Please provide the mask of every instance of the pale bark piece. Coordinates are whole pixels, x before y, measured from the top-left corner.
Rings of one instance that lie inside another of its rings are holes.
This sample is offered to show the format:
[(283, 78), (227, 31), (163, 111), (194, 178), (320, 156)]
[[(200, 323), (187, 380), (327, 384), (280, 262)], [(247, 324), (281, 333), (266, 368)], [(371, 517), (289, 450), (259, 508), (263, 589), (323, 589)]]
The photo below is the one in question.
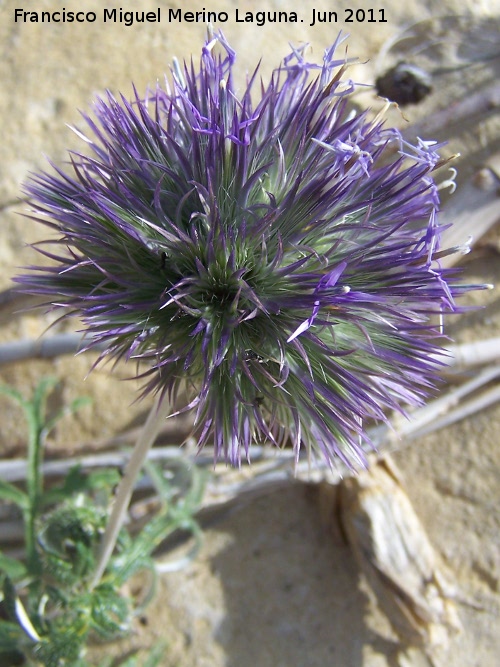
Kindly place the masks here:
[(398, 473), (393, 463), (385, 459), (367, 471), (343, 481), (339, 486), (340, 515), (343, 529), (362, 571), (376, 596), (378, 606), (387, 616), (392, 626), (404, 645), (418, 646), (431, 656), (436, 648), (446, 649), (452, 636), (461, 630), (457, 609), (453, 600), (453, 586), (427, 536), (425, 530), (401, 484)]

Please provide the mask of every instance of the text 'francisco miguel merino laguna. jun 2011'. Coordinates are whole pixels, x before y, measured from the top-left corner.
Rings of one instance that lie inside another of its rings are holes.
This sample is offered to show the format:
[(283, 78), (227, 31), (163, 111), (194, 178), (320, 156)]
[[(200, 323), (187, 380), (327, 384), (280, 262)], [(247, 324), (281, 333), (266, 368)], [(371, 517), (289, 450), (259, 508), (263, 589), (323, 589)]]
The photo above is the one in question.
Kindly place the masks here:
[(153, 11), (125, 11), (121, 8), (104, 8), (99, 12), (81, 10), (77, 11), (69, 11), (64, 8), (56, 11), (28, 11), (23, 8), (14, 8), (14, 23), (21, 23), (119, 23), (129, 27), (135, 24), (148, 23), (199, 23), (225, 24), (230, 22), (252, 24), (263, 26), (269, 23), (306, 23), (310, 26), (322, 23), (387, 23), (384, 9), (364, 9), (355, 7), (338, 11), (319, 11), (312, 7), (302, 14), (292, 11), (249, 11), (236, 7), (232, 12), (220, 11), (211, 11), (204, 8), (200, 11), (190, 11), (179, 8), (169, 8), (162, 11), (160, 7)]

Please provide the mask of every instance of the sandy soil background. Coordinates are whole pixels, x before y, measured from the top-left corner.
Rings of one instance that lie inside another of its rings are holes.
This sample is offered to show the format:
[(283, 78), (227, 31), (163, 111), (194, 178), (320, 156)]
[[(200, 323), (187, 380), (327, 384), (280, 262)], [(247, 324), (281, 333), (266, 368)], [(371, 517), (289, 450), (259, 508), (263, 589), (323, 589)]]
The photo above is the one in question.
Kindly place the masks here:
[[(362, 667), (429, 664), (419, 652), (403, 650), (367, 586), (333, 517), (325, 519), (323, 488), (297, 481), (226, 516), (206, 532), (203, 550), (198, 559), (184, 571), (163, 576), (157, 600), (148, 608), (145, 623), (128, 642), (94, 651), (95, 664), (108, 651), (120, 652), (133, 645), (146, 647), (159, 637), (169, 640), (162, 665), (184, 667)], [(18, 215), (26, 206), (18, 202), (21, 184), (30, 171), (46, 167), (46, 155), (59, 165), (65, 160), (68, 148), (82, 148), (65, 124), (80, 124), (78, 109), (87, 110), (93, 97), (106, 89), (131, 95), (131, 81), (141, 91), (161, 78), (173, 56), (196, 59), (206, 31), (202, 24), (145, 24), (127, 27), (122, 24), (50, 25), (14, 23), (14, 9), (23, 3), (0, 0), (0, 114), (2, 133), (0, 147), (0, 290), (8, 287), (19, 266), (33, 261), (33, 252), (24, 246), (46, 235), (34, 224)], [(405, 488), (434, 545), (456, 582), (458, 609), (464, 631), (453, 640), (438, 665), (495, 667), (500, 656), (500, 517), (497, 510), (500, 502), (500, 405), (418, 441), (394, 456), (405, 478)], [(193, 1), (184, 9), (227, 11), (231, 19), (221, 26), (238, 53), (242, 76), (262, 58), (262, 73), (269, 73), (289, 51), (289, 43), (311, 42), (313, 57), (318, 59), (340, 29), (350, 32), (349, 55), (361, 59), (349, 74), (356, 80), (371, 84), (385, 63), (377, 54), (400, 30), (413, 23), (447, 15), (470, 15), (470, 19), (448, 35), (481, 51), (481, 34), (500, 34), (500, 7), (497, 0), (362, 1), (314, 2), (317, 11), (337, 10), (340, 22), (309, 27), (310, 8), (286, 0), (242, 5), (216, 0), (209, 5)], [(0, 366), (0, 380), (28, 392), (44, 373), (62, 378), (58, 398), (62, 403), (85, 393), (95, 398), (92, 405), (61, 424), (50, 443), (50, 450), (73, 454), (80, 443), (108, 437), (141, 422), (149, 403), (133, 404), (137, 383), (120, 381), (130, 369), (98, 369), (85, 379), (92, 360), (87, 356)], [(464, 188), (494, 151), (500, 150), (498, 124), (480, 116), (464, 126), (442, 126), (433, 139), (451, 139), (450, 151), (462, 151), (459, 182)], [(500, 334), (500, 307), (498, 288), (472, 296), (469, 301), (485, 306), (450, 322), (448, 334), (463, 342)], [(482, 75), (477, 68), (471, 73), (440, 78), (429, 100), (404, 112), (412, 123), (470, 93)], [(470, 281), (500, 284), (498, 233), (494, 231), (464, 265), (464, 273)], [(0, 399), (0, 457), (22, 456), (25, 430), (15, 409)], [(0, 342), (40, 335), (55, 317), (38, 313), (12, 317), (0, 323)], [(241, 11), (296, 10), (305, 22), (294, 24), (237, 24), (233, 19), (236, 6)], [(36, 10), (81, 9), (102, 13), (102, 7), (121, 7), (118, 2), (40, 0)], [(386, 24), (344, 23), (345, 9), (385, 9)], [(174, 4), (158, 0), (134, 3), (134, 9), (167, 11)], [(377, 106), (373, 93), (367, 90), (359, 102)], [(391, 111), (393, 123), (405, 124), (397, 112)]]

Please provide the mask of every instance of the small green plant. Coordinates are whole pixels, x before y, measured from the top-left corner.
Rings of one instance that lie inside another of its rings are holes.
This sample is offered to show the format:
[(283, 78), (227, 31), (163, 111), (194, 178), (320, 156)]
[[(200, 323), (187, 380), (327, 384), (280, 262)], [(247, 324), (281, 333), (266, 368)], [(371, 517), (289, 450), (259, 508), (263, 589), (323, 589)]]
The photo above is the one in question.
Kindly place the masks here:
[[(0, 392), (15, 400), (23, 409), (29, 428), (26, 483), (24, 489), (0, 479), (0, 500), (14, 504), (19, 508), (24, 527), (25, 556), (23, 560), (9, 557), (0, 550), (0, 663), (3, 667), (18, 665), (42, 665), (46, 667), (85, 667), (85, 646), (93, 637), (108, 640), (122, 636), (130, 630), (140, 603), (123, 593), (124, 583), (140, 570), (148, 569), (153, 575), (148, 600), (154, 588), (155, 566), (151, 553), (167, 535), (179, 528), (191, 531), (199, 545), (200, 531), (193, 517), (203, 492), (203, 477), (197, 468), (188, 468), (181, 462), (176, 463), (177, 473), (173, 480), (167, 479), (159, 466), (147, 463), (147, 471), (161, 500), (161, 509), (134, 536), (121, 529), (115, 552), (99, 584), (92, 585), (100, 541), (108, 520), (107, 511), (111, 494), (121, 476), (117, 470), (97, 470), (87, 474), (79, 467), (71, 469), (61, 485), (45, 488), (42, 470), (43, 450), (46, 437), (64, 414), (78, 410), (87, 400), (79, 399), (51, 416), (47, 412), (47, 396), (56, 384), (51, 378), (40, 382), (29, 401), (11, 387), (0, 386)], [(153, 650), (143, 667), (155, 667), (161, 652)], [(135, 656), (131, 656), (122, 664), (128, 667), (139, 667)], [(182, 477), (182, 493), (177, 481)]]

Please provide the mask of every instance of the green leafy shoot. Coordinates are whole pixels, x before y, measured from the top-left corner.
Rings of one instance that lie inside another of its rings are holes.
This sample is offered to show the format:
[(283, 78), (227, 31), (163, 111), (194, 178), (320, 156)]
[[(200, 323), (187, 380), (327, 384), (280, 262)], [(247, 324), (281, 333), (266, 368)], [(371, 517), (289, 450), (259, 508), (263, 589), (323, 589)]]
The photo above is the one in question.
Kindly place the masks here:
[[(13, 388), (2, 386), (0, 391), (22, 406), (28, 426), (27, 474), (25, 488), (0, 480), (0, 501), (18, 506), (24, 525), (25, 559), (21, 560), (0, 552), (0, 665), (7, 667), (22, 665), (50, 667), (87, 667), (85, 660), (86, 646), (95, 639), (110, 640), (130, 633), (138, 612), (151, 598), (155, 592), (156, 570), (153, 552), (172, 533), (180, 529), (192, 533), (195, 542), (189, 557), (194, 556), (201, 543), (201, 531), (193, 517), (199, 507), (204, 488), (205, 476), (199, 469), (179, 461), (169, 462), (169, 469), (164, 469), (158, 464), (147, 463), (146, 471), (154, 486), (159, 508), (139, 529), (130, 533), (121, 529), (115, 552), (99, 585), (93, 588), (90, 584), (96, 566), (99, 544), (108, 519), (109, 500), (120, 477), (119, 471), (112, 469), (97, 470), (87, 473), (78, 466), (73, 467), (59, 485), (45, 489), (42, 468), (44, 446), (47, 436), (62, 417), (77, 410), (88, 402), (79, 399), (49, 416), (47, 408), (47, 396), (55, 387), (55, 380), (45, 378), (36, 388), (29, 401)], [(124, 593), (124, 584), (141, 569), (152, 573), (150, 589), (141, 595), (141, 600), (133, 599)], [(124, 662), (103, 663), (103, 667), (156, 667), (165, 649), (156, 647), (140, 665), (136, 654), (129, 655)]]

